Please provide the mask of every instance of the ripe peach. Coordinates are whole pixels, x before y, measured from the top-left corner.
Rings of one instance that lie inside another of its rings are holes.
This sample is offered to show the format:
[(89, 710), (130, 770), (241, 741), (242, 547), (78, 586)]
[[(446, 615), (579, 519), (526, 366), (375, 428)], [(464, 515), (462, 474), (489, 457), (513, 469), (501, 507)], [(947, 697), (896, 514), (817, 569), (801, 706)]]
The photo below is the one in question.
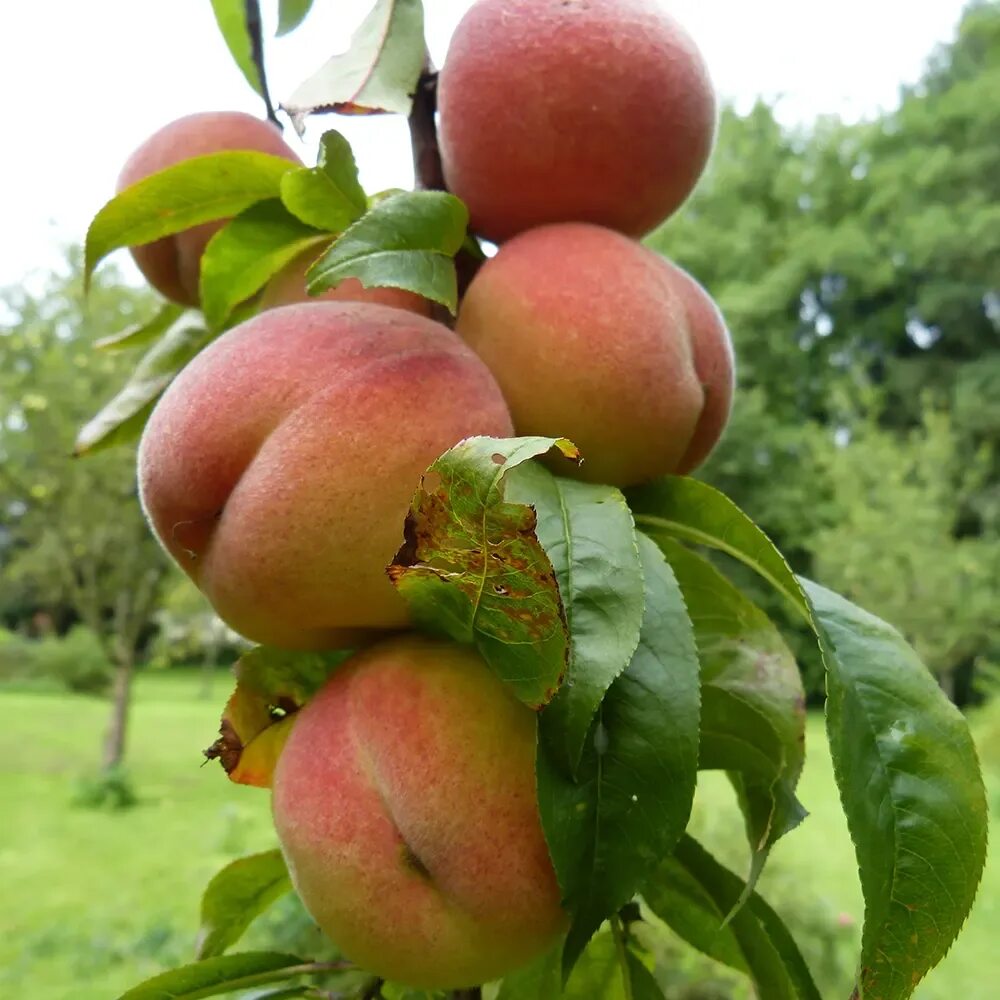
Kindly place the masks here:
[(445, 175), (449, 188), (469, 205), (473, 229), (497, 242), (534, 226), (561, 221), (588, 221), (638, 236), (655, 227), (681, 205), (702, 174), (714, 141), (717, 114), (713, 88), (698, 48), (683, 28), (654, 0), (478, 0), (466, 14), (454, 34), (439, 80), (440, 140)]
[(357, 278), (347, 278), (335, 288), (312, 297), (307, 293), (305, 273), (310, 265), (319, 257), (321, 250), (313, 249), (301, 254), (274, 276), (265, 288), (259, 307), (261, 311), (283, 305), (301, 302), (326, 301), (346, 301), (369, 302), (408, 310), (426, 316), (431, 315), (431, 303), (420, 295), (401, 289), (389, 287), (365, 287)]
[[(117, 184), (119, 192), (152, 174), (197, 156), (232, 150), (256, 151), (286, 158), (299, 164), (301, 160), (284, 141), (277, 128), (270, 123), (241, 112), (204, 112), (183, 117), (165, 126), (144, 142), (130, 157), (121, 171)], [(208, 241), (228, 220), (222, 219), (193, 227), (176, 235), (130, 249), (137, 265), (150, 284), (169, 299), (186, 306), (198, 307), (200, 260)]]
[(158, 538), (232, 627), (254, 641), (292, 648), (337, 648), (353, 644), (370, 632), (403, 627), (409, 622), (405, 606), (384, 571), (402, 541), (403, 520), (422, 473), (442, 453), (468, 435), (510, 436), (510, 418), (498, 387), (482, 362), (447, 327), (409, 312), (366, 303), (321, 302), (286, 306), (265, 312), (227, 332), (196, 357), (171, 384), (152, 413), (139, 447), (140, 496)]
[(349, 958), (375, 974), (427, 989), (467, 987), (497, 978), (548, 950), (565, 926), (558, 887), (541, 828), (534, 779), (535, 722), (533, 712), (514, 699), (472, 648), (408, 634), (376, 645), (350, 659), (298, 715), (277, 765), (273, 783), (273, 812), (279, 839), (298, 893), (314, 919)]
[(733, 389), (733, 357), (728, 332), (711, 299), (691, 277), (650, 250), (609, 229), (578, 223), (543, 227), (523, 233), (508, 242), (482, 267), (470, 286), (459, 312), (457, 331), (489, 366), (505, 394), (517, 434), (567, 436), (581, 449), (584, 460), (579, 477), (620, 486), (632, 485), (670, 473), (686, 473), (702, 462), (721, 435), (728, 416)]

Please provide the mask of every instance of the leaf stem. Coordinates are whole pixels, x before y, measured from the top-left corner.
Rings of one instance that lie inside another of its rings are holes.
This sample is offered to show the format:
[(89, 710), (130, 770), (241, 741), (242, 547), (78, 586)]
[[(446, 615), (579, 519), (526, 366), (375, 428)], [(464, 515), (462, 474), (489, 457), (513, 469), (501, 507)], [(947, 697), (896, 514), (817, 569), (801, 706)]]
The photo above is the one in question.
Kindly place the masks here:
[(282, 129), (282, 125), (278, 118), (270, 96), (267, 80), (264, 59), (263, 31), (260, 10), (259, 0), (245, 0), (246, 22), (251, 44), (251, 56), (259, 77), (262, 95), (265, 105), (267, 120), (274, 124), (277, 128)]

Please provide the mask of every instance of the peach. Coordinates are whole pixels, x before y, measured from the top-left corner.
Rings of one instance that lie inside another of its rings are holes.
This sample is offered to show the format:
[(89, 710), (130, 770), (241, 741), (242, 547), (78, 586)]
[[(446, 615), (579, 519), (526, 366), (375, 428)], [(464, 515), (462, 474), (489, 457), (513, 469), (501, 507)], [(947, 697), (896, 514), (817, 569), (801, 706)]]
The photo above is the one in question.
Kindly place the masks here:
[[(122, 170), (117, 183), (118, 192), (157, 172), (197, 156), (232, 150), (256, 151), (286, 158), (298, 164), (301, 160), (284, 141), (278, 129), (271, 123), (241, 112), (204, 112), (183, 117), (162, 128), (147, 140), (130, 156)], [(200, 260), (208, 241), (229, 220), (222, 219), (193, 227), (180, 233), (131, 249), (135, 262), (149, 283), (167, 298), (186, 306), (197, 307), (199, 303)]]
[(297, 716), (273, 777), (273, 812), (280, 843), (299, 896), (318, 924), (349, 958), (371, 973), (429, 990), (468, 987), (496, 978), (547, 951), (567, 924), (541, 827), (534, 780), (535, 715), (509, 693), (472, 648), (410, 634), (380, 643), (349, 660)]
[(227, 332), (196, 357), (169, 386), (152, 413), (139, 446), (140, 497), (157, 537), (232, 627), (254, 641), (290, 648), (340, 648), (409, 622), (406, 607), (386, 576), (385, 567), (401, 544), (404, 518), (423, 471), (442, 453), (468, 435), (510, 436), (510, 417), (498, 387), (481, 360), (448, 328), (411, 312), (365, 303), (320, 302), (287, 306), (264, 312)]
[(301, 254), (275, 275), (265, 288), (259, 304), (260, 311), (291, 303), (321, 301), (346, 301), (369, 302), (408, 310), (426, 316), (431, 315), (431, 303), (420, 295), (403, 289), (388, 287), (365, 287), (357, 278), (347, 278), (336, 287), (312, 297), (307, 291), (305, 273), (309, 267), (322, 253), (321, 248), (314, 248)]
[(652, 229), (680, 206), (696, 184), (709, 158), (716, 129), (716, 105), (713, 87), (699, 50), (684, 29), (654, 0), (478, 0), (456, 29), (439, 80), (440, 144), (447, 187), (468, 204), (474, 230), (498, 242), (534, 226), (561, 221), (588, 221), (638, 236)]
[(505, 394), (517, 434), (567, 436), (581, 449), (584, 460), (579, 477), (620, 486), (634, 485), (670, 473), (688, 473), (705, 459), (726, 426), (733, 390), (733, 354), (727, 329), (712, 300), (691, 277), (650, 250), (611, 230), (581, 223), (553, 225), (528, 231), (505, 243), (474, 279), (461, 306), (456, 329), (490, 368)]

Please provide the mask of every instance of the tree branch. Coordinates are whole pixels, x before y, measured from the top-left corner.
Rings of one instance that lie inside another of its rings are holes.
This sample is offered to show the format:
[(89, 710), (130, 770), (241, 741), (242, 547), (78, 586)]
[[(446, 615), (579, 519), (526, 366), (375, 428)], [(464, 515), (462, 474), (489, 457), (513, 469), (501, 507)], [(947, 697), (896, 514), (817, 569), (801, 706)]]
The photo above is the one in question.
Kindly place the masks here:
[(410, 134), (416, 189), (421, 190), (446, 190), (439, 148), (435, 119), (437, 104), (437, 73), (428, 57), (418, 82), (408, 122)]
[[(438, 75), (428, 55), (414, 94), (411, 112), (408, 120), (416, 190), (426, 190), (447, 191), (439, 145), (436, 123)], [(478, 257), (463, 247), (455, 256), (459, 293), (461, 298), (483, 262)], [(444, 322), (448, 321), (447, 313), (443, 310), (439, 318)]]
[(282, 129), (282, 125), (277, 116), (269, 92), (264, 62), (264, 55), (263, 34), (259, 0), (245, 0), (246, 21), (251, 43), (251, 56), (258, 74), (261, 86), (262, 95), (265, 105), (267, 119), (274, 124), (277, 128)]

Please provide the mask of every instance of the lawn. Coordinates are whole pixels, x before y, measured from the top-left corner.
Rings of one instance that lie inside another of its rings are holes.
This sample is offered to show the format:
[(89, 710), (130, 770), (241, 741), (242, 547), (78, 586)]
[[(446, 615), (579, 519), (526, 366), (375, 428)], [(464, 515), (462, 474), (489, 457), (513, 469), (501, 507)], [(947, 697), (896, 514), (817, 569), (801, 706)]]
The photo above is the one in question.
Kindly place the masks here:
[[(175, 672), (139, 677), (130, 738), (131, 767), (142, 804), (117, 815), (72, 805), (81, 778), (95, 767), (108, 708), (106, 702), (80, 696), (0, 692), (0, 933), (0, 997), (30, 997), (34, 1000), (111, 1000), (128, 986), (166, 966), (190, 958), (201, 888), (214, 871), (236, 856), (273, 845), (266, 792), (229, 785), (216, 765), (202, 766), (199, 750), (212, 741), (226, 684), (221, 678), (211, 699), (198, 698), (199, 679), (193, 673)], [(810, 720), (809, 755), (799, 794), (811, 814), (802, 827), (779, 843), (762, 881), (762, 891), (792, 923), (822, 981), (823, 996), (846, 998), (863, 913), (853, 857), (835, 791), (820, 718)], [(1000, 865), (996, 851), (967, 930), (945, 962), (917, 989), (918, 1000), (989, 1000), (996, 992), (984, 972), (993, 966), (1000, 933)], [(694, 820), (697, 833), (731, 865), (742, 868), (741, 828), (724, 781), (712, 773), (701, 782)]]

